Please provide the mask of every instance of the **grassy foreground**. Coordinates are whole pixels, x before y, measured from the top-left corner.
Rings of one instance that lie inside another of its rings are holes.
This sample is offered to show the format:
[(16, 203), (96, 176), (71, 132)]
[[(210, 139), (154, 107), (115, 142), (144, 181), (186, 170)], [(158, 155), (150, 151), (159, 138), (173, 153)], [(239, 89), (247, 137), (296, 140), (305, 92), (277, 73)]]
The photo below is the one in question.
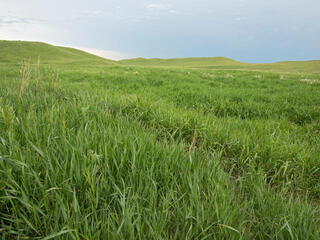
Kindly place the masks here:
[(65, 63), (75, 60), (69, 59), (64, 61), (30, 65), (6, 62), (0, 63), (0, 232), (3, 239), (223, 239), (320, 239), (319, 199), (320, 195), (320, 74), (286, 74), (228, 70), (214, 70), (174, 68), (164, 69), (116, 64)]

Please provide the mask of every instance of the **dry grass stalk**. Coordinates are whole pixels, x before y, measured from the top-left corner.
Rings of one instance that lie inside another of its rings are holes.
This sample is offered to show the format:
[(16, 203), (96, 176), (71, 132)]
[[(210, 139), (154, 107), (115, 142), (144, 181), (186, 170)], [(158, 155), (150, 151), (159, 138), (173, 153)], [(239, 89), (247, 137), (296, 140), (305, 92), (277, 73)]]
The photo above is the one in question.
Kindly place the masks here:
[(196, 146), (196, 142), (197, 134), (198, 136), (197, 130), (195, 130), (193, 135), (192, 140), (191, 147), (190, 145), (189, 151), (193, 151), (192, 152), (195, 150)]
[(27, 87), (29, 83), (31, 74), (30, 62), (26, 61), (23, 61), (20, 71), (21, 77), (21, 82), (19, 94), (18, 98), (19, 102), (21, 98), (24, 91)]
[(40, 90), (42, 90), (42, 83), (41, 78), (40, 63), (40, 56), (38, 56), (38, 59), (36, 69), (36, 74), (37, 84)]
[(59, 74), (58, 73), (52, 72), (51, 75), (51, 79), (50, 84), (51, 82), (51, 86), (54, 90), (56, 88), (57, 80), (58, 82)]

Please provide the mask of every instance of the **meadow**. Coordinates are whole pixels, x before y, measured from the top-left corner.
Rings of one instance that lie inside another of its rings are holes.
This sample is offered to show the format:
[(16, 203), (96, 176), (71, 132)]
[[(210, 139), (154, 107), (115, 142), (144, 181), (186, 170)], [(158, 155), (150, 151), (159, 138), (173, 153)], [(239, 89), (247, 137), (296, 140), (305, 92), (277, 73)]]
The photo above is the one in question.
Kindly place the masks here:
[(0, 156), (0, 235), (5, 239), (320, 239), (319, 201), (320, 197), (320, 75), (317, 62), (286, 63), (255, 65), (230, 61), (224, 58), (206, 59), (150, 60), (136, 59), (117, 62), (100, 58), (77, 50), (36, 43), (0, 41)]

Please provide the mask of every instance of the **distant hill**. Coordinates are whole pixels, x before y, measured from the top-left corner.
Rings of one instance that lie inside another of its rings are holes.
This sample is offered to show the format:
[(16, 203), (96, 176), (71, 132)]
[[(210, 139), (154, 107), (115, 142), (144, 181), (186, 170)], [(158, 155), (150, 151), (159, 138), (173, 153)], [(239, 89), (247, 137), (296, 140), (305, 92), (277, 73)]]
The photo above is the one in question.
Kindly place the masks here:
[(97, 65), (125, 65), (153, 67), (188, 68), (213, 69), (219, 69), (265, 71), (296, 73), (320, 73), (320, 60), (308, 61), (288, 61), (264, 64), (256, 64), (240, 62), (229, 58), (223, 57), (186, 58), (174, 58), (170, 59), (150, 58), (152, 59), (140, 58), (129, 59), (118, 61), (114, 61), (97, 56), (78, 49), (56, 46), (40, 42), (16, 41), (10, 41), (0, 40), (0, 63), (20, 63), (24, 60), (29, 60), (33, 63), (37, 62), (39, 56), (41, 64), (46, 64), (73, 65), (82, 65), (87, 67)]
[(115, 61), (109, 60), (77, 49), (64, 47), (55, 46), (48, 44), (40, 42), (14, 41), (10, 41), (0, 40), (0, 62), (11, 63), (18, 63), (24, 60), (29, 60), (33, 63), (37, 62), (39, 56), (41, 63), (60, 64), (74, 63), (79, 64), (117, 64)]
[(288, 61), (273, 63), (267, 63), (257, 64), (240, 62), (229, 58), (221, 57), (208, 57), (206, 58), (185, 58), (165, 59), (153, 58), (149, 59), (143, 58), (138, 58), (123, 60), (118, 62), (128, 65), (143, 66), (164, 67), (193, 68), (216, 69), (224, 69), (245, 70), (264, 71), (283, 72), (316, 73), (320, 73), (320, 60), (306, 61)]
[(217, 66), (235, 66), (244, 65), (246, 64), (235, 60), (223, 57), (208, 57), (204, 58), (177, 58), (167, 59), (153, 58), (149, 59), (143, 58), (137, 58), (119, 61), (126, 64), (135, 65), (140, 65), (165, 66), (186, 67), (207, 67), (212, 65)]

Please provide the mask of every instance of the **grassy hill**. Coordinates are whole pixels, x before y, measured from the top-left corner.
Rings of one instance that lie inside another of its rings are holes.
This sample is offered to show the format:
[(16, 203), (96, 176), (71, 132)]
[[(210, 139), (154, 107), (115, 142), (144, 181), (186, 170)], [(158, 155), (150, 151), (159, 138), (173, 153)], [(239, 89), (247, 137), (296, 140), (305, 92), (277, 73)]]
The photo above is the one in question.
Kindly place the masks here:
[(293, 61), (281, 62), (265, 64), (256, 64), (240, 62), (232, 59), (221, 57), (211, 57), (207, 58), (187, 58), (165, 59), (154, 58), (150, 59), (141, 58), (129, 59), (120, 61), (120, 62), (128, 65), (137, 66), (169, 67), (176, 68), (191, 68), (214, 69), (223, 69), (246, 70), (261, 71), (280, 72), (303, 73), (320, 73), (320, 60), (310, 61)]
[(211, 65), (218, 66), (234, 66), (245, 65), (245, 63), (242, 63), (228, 58), (222, 57), (210, 57), (206, 58), (176, 58), (170, 59), (150, 58), (152, 59), (138, 58), (133, 59), (121, 60), (120, 62), (131, 65), (157, 66), (162, 66), (183, 67), (206, 67)]
[(153, 67), (178, 68), (192, 68), (224, 70), (242, 70), (297, 73), (320, 73), (320, 61), (291, 61), (266, 64), (254, 64), (246, 63), (223, 57), (188, 58), (163, 59), (155, 58), (148, 59), (142, 58), (129, 59), (118, 61), (113, 61), (73, 48), (61, 47), (39, 42), (11, 41), (0, 40), (0, 63), (20, 63), (24, 60), (30, 60), (32, 64), (37, 62), (39, 56), (41, 64), (54, 64), (63, 65), (67, 64), (76, 65), (88, 65), (88, 67), (95, 65), (121, 65)]
[(39, 57), (42, 64), (101, 64), (112, 65), (116, 64), (116, 62), (96, 56), (80, 50), (72, 48), (63, 47), (55, 46), (48, 44), (40, 42), (13, 41), (8, 41), (0, 40), (0, 63), (19, 63), (25, 60), (29, 60), (33, 63), (37, 62)]
[[(191, 65), (200, 59), (152, 60), (157, 63), (171, 61), (180, 66), (175, 68), (146, 66), (140, 63), (136, 66), (123, 63), (117, 64), (76, 50), (61, 48), (39, 43), (23, 43), (19, 48), (16, 42), (1, 56), (0, 73), (0, 236), (4, 239), (205, 239), (319, 239), (320, 233), (320, 74), (303, 74), (209, 69), (208, 67), (195, 68)], [(204, 67), (210, 60), (223, 65), (242, 64), (225, 58), (202, 59)], [(32, 55), (35, 62), (40, 52), (45, 65), (21, 63), (21, 59)], [(286, 67), (290, 63), (281, 63)]]

